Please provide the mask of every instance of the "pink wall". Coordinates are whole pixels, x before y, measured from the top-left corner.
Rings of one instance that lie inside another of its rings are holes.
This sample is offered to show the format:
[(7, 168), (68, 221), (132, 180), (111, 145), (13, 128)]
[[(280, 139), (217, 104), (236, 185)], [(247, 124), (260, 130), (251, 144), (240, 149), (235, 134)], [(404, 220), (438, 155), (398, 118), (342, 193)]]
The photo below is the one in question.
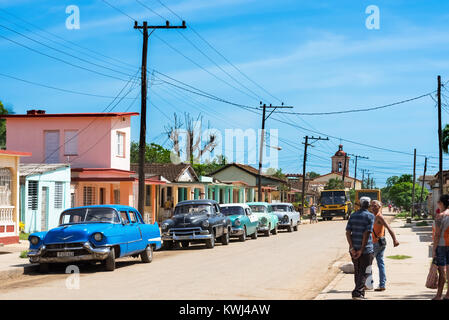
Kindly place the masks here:
[[(33, 156), (23, 158), (23, 163), (43, 163), (45, 159), (45, 137), (44, 132), (48, 130), (59, 130), (59, 145), (63, 146), (58, 150), (60, 163), (70, 163), (73, 168), (112, 168), (125, 170), (129, 170), (129, 150), (125, 151), (125, 158), (115, 160), (115, 134), (111, 135), (112, 125), (120, 120), (120, 125), (123, 131), (130, 130), (130, 116), (124, 117), (67, 117), (47, 118), (43, 117), (11, 118), (7, 118), (6, 129), (7, 149), (26, 152), (31, 152)], [(77, 150), (78, 156), (65, 156), (64, 153), (65, 130), (78, 130), (78, 146)], [(125, 136), (125, 145), (129, 148), (130, 140), (130, 133)]]

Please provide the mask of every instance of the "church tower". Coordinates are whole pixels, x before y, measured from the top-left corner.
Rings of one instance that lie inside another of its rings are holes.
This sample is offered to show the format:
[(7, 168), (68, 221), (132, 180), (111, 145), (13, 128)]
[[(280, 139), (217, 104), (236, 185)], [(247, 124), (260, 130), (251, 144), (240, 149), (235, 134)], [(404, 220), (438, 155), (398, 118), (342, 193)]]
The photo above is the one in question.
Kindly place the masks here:
[(343, 172), (345, 169), (345, 155), (346, 157), (346, 169), (345, 176), (349, 176), (349, 163), (350, 157), (346, 156), (346, 152), (343, 151), (343, 147), (340, 143), (339, 148), (339, 149), (335, 154), (335, 155), (331, 157), (332, 161), (332, 173), (339, 173), (343, 174)]

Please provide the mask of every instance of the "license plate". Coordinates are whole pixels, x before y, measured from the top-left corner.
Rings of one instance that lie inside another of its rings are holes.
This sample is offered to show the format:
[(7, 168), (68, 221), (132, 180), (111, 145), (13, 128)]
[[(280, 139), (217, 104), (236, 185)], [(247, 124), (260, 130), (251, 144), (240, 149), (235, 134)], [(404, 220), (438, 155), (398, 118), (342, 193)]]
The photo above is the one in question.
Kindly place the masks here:
[(66, 252), (57, 252), (57, 257), (70, 257), (74, 256), (74, 252), (68, 251), (64, 251)]

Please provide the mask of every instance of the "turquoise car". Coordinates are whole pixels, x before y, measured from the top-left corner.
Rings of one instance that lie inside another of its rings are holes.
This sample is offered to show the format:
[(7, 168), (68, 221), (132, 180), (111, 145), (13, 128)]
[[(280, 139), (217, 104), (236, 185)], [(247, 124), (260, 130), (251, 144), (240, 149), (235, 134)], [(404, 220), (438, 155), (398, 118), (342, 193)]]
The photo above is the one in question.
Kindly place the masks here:
[(254, 214), (258, 217), (259, 225), (258, 231), (265, 234), (265, 236), (270, 236), (270, 233), (277, 234), (279, 221), (277, 215), (270, 213), (271, 210), (269, 204), (265, 202), (249, 202), (248, 205), (251, 209)]
[(246, 204), (221, 204), (220, 207), (221, 212), (231, 220), (232, 226), (230, 237), (238, 237), (240, 241), (245, 241), (248, 235), (253, 239), (257, 239), (259, 222), (258, 216), (252, 212), (250, 207)]

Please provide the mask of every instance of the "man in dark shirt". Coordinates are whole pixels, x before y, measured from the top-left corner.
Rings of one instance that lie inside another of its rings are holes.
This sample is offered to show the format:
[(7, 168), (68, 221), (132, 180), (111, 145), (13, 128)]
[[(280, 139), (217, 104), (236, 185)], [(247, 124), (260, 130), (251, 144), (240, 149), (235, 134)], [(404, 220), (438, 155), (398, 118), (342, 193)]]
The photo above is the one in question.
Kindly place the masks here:
[(353, 299), (364, 299), (365, 295), (365, 283), (369, 273), (368, 269), (371, 265), (373, 260), (373, 246), (371, 233), (372, 233), (375, 216), (368, 211), (371, 199), (368, 197), (361, 197), (360, 202), (361, 206), (360, 210), (351, 215), (348, 221), (346, 229), (346, 237), (349, 245), (349, 249), (354, 267), (354, 272), (355, 288), (352, 292)]

